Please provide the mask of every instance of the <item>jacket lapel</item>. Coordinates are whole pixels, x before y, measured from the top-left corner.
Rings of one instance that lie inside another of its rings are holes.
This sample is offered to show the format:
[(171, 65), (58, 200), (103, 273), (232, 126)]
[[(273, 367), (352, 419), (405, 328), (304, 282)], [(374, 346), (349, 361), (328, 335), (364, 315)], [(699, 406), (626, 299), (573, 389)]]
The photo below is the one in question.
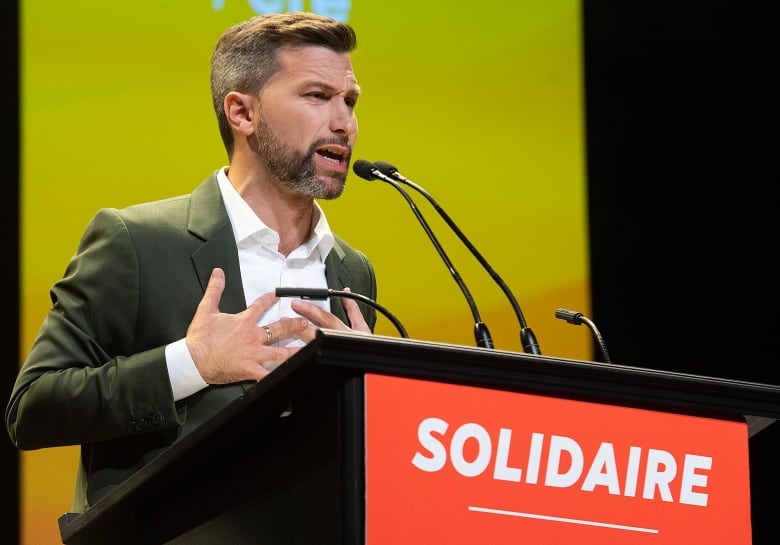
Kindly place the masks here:
[[(345, 253), (337, 239), (325, 262), (325, 271), (328, 288), (339, 291), (341, 291), (347, 286), (352, 285), (352, 280), (351, 273), (344, 265), (343, 261)], [(340, 302), (335, 305), (333, 299), (331, 301), (331, 311), (339, 318), (346, 323), (348, 323), (346, 314)]]
[(238, 252), (233, 231), (219, 189), (215, 172), (192, 192), (191, 207), (188, 223), (188, 229), (195, 236), (203, 240), (203, 244), (193, 253), (192, 259), (197, 275), (204, 290), (207, 284), (213, 268), (220, 267), (225, 271), (226, 285), (219, 305), (222, 312), (236, 313), (246, 309), (246, 304), (238, 258)]

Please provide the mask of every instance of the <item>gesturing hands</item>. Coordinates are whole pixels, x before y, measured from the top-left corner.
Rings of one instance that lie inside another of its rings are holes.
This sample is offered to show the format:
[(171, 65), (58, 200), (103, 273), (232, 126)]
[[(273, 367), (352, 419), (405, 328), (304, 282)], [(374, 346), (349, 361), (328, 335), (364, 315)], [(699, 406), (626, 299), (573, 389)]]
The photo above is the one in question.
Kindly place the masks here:
[(294, 354), (300, 348), (268, 346), (269, 341), (292, 336), (312, 338), (311, 324), (304, 318), (283, 318), (260, 327), (257, 322), (260, 316), (270, 308), (278, 299), (273, 292), (266, 293), (252, 302), (246, 310), (236, 314), (222, 313), (218, 307), (225, 285), (224, 271), (215, 267), (210, 278), (203, 297), (187, 330), (186, 337), (187, 347), (202, 378), (209, 384), (224, 384), (248, 380), (259, 380), (266, 376), (274, 367)]
[[(324, 328), (370, 334), (371, 331), (364, 318), (357, 304), (353, 299), (343, 298), (341, 300), (345, 311), (352, 326), (351, 328), (342, 322), (338, 317), (316, 305), (303, 300), (295, 300), (291, 302), (292, 309), (308, 319), (313, 325), (314, 331), (318, 328)], [(350, 291), (348, 287), (344, 291)]]
[(314, 338), (318, 328), (325, 328), (371, 334), (370, 330), (356, 302), (350, 299), (343, 299), (343, 305), (351, 324), (352, 329), (331, 313), (314, 304), (297, 299), (291, 303), (292, 308), (302, 316), (291, 318), (287, 317), (259, 326), (258, 320), (278, 299), (274, 292), (269, 292), (255, 299), (246, 310), (236, 314), (222, 313), (218, 307), (225, 285), (225, 275), (222, 269), (214, 268), (203, 297), (186, 332), (186, 343), (191, 356), (203, 380), (209, 384), (224, 384), (248, 380), (260, 380), (279, 364), (293, 355), (301, 347), (286, 347), (270, 346), (271, 342), (286, 338), (295, 337), (308, 342)]

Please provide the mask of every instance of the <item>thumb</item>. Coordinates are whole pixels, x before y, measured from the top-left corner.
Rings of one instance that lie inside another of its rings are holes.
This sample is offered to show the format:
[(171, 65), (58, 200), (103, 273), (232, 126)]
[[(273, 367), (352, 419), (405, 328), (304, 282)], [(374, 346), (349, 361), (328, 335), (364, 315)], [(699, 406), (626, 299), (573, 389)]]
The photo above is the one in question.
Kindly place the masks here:
[(214, 268), (211, 274), (203, 296), (198, 306), (202, 311), (211, 312), (219, 312), (219, 304), (225, 285), (225, 278), (224, 271), (219, 268)]

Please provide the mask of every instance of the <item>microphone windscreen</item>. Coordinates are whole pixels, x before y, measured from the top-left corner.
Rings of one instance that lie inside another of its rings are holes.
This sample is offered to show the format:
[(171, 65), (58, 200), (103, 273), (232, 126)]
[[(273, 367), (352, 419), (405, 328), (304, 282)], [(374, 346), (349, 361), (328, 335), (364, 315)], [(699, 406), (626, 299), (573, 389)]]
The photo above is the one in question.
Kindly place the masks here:
[(577, 312), (562, 308), (560, 308), (555, 311), (555, 317), (566, 321), (571, 324), (577, 325), (581, 325), (582, 313)]
[(359, 176), (369, 181), (375, 180), (377, 177), (375, 173), (376, 169), (375, 165), (369, 161), (362, 159), (358, 159), (353, 165), (353, 172)]
[(387, 162), (383, 161), (375, 161), (374, 164), (377, 169), (384, 174), (393, 177), (398, 173), (398, 169), (393, 165)]

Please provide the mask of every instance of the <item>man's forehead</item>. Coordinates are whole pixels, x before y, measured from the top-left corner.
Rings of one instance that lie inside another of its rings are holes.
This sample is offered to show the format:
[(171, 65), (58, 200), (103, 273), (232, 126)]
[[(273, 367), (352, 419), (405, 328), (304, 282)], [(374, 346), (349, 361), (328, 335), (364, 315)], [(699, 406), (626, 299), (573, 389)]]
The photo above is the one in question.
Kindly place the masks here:
[(339, 69), (351, 73), (353, 72), (350, 53), (337, 52), (324, 46), (298, 46), (296, 47), (286, 46), (278, 49), (278, 58), (283, 69), (309, 69), (320, 67), (331, 69)]
[(280, 69), (277, 75), (284, 79), (290, 78), (315, 82), (319, 81), (331, 84), (337, 83), (344, 86), (358, 87), (357, 80), (352, 65), (350, 55), (346, 53), (337, 52), (323, 46), (299, 46), (297, 47), (282, 47), (278, 52), (278, 57), (280, 64)]

